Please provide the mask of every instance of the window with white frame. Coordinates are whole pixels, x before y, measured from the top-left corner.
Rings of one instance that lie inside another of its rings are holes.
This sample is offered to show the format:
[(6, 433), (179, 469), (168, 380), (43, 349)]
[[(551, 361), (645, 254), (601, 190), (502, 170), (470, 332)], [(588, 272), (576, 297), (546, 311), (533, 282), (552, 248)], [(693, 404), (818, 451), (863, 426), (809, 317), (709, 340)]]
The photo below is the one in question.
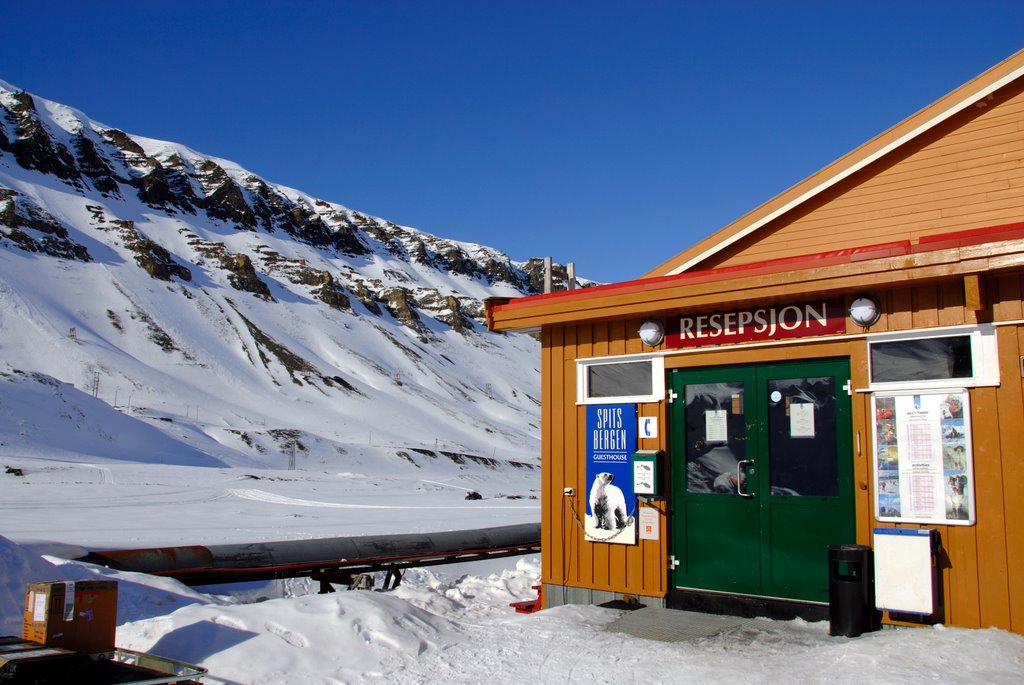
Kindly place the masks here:
[(655, 402), (663, 399), (665, 391), (664, 366), (663, 356), (658, 355), (630, 355), (577, 360), (577, 404), (598, 404), (640, 402)]
[(993, 325), (922, 330), (868, 336), (870, 388), (874, 390), (903, 388), (973, 387), (999, 385), (999, 374), (995, 330)]

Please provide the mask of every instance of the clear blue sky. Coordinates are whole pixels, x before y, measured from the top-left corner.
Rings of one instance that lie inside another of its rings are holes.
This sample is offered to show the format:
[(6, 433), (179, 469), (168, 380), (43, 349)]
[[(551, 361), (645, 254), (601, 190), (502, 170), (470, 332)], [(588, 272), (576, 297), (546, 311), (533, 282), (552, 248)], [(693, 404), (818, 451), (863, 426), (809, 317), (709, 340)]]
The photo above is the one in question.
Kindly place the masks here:
[(0, 80), (77, 108), (98, 121), (136, 134), (183, 143), (205, 154), (231, 159), (270, 181), (437, 235), (491, 245), (518, 259), (549, 255), (562, 262), (575, 261), (579, 275), (606, 282), (633, 279), (1024, 47), (1024, 0), (718, 0), (696, 1), (508, 0), (220, 1), (1, 0)]

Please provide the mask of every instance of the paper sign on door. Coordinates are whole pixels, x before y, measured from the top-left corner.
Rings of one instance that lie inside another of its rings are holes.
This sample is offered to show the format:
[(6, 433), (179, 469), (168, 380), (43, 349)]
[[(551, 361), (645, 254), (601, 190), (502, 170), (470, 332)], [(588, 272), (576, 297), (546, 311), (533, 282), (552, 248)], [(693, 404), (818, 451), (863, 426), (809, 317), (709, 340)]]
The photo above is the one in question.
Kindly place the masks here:
[(790, 419), (790, 425), (791, 437), (796, 438), (811, 438), (815, 437), (815, 418), (814, 413), (815, 405), (812, 403), (793, 403), (789, 405)]
[(728, 426), (727, 419), (728, 415), (726, 410), (709, 410), (705, 412), (705, 439), (707, 443), (711, 443), (715, 442), (724, 443), (728, 441)]

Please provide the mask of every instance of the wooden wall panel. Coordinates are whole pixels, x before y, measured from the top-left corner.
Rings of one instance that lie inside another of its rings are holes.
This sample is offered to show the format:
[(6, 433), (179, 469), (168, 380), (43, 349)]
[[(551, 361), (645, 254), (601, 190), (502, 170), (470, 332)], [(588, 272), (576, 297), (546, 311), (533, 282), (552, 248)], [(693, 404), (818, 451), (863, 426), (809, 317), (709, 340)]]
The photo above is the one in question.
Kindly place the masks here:
[(603, 321), (590, 324), (593, 345), (591, 351), (591, 356), (597, 357), (610, 355), (613, 353), (611, 349), (610, 338), (609, 322)]
[(939, 319), (938, 310), (938, 294), (936, 288), (932, 285), (915, 287), (911, 292), (912, 310), (912, 327), (917, 328), (930, 328), (937, 327)]
[(964, 302), (965, 298), (962, 284), (956, 281), (951, 281), (938, 285), (939, 296), (938, 301), (938, 325), (943, 326), (959, 325), (965, 323)]
[[(976, 512), (977, 520), (974, 530), (976, 535), (977, 567), (965, 571), (977, 574), (979, 590), (979, 626), (1009, 627), (1006, 543), (1006, 524), (1003, 485), (1002, 441), (1000, 433), (998, 388), (978, 388), (971, 391), (971, 417), (974, 440), (974, 473)], [(954, 585), (959, 595), (959, 585)]]
[[(647, 505), (658, 512), (659, 540), (638, 540), (641, 547), (643, 563), (643, 575), (641, 582), (646, 594), (662, 594), (668, 591), (668, 567), (667, 563), (670, 532), (667, 503), (667, 499), (653, 501)], [(656, 417), (659, 429), (657, 438), (639, 440), (639, 449), (656, 450), (664, 450), (662, 493), (667, 492), (669, 471), (667, 434), (668, 428), (667, 403), (663, 402), (640, 404), (640, 415)], [(635, 341), (629, 345), (629, 353), (649, 352), (634, 334)], [(642, 321), (638, 319), (627, 324), (627, 331), (637, 331)], [(657, 589), (653, 593), (648, 590), (652, 588)]]
[[(1010, 573), (1008, 580), (1010, 622), (1010, 629), (1017, 633), (1024, 634), (1024, 571), (1024, 515), (1024, 497), (1021, 497), (1019, 479), (1012, 476), (1022, 468), (1021, 446), (1024, 446), (1024, 426), (1021, 420), (1024, 415), (1024, 389), (1020, 380), (1015, 379), (1011, 385), (1009, 379), (1004, 377), (1001, 410), (1001, 428), (1004, 438), (1004, 444), (1010, 447), (1004, 461), (1004, 468), (1010, 469), (1010, 474), (1004, 474), (1003, 483), (1007, 524), (1007, 562)], [(1012, 378), (1013, 363), (1019, 363), (1019, 356), (1024, 353), (1024, 328), (1018, 326), (1014, 336), (1017, 347), (1013, 354), (1016, 359), (1011, 359), (1003, 367), (1008, 377)]]
[[(870, 393), (855, 391), (851, 404), (853, 427), (855, 507), (856, 513), (856, 539), (859, 544), (870, 545), (874, 524), (873, 514), (874, 508), (874, 496), (872, 487), (874, 444), (872, 407)], [(863, 389), (869, 386), (869, 377), (867, 345), (849, 345), (851, 376), (851, 384), (854, 389)]]
[(546, 329), (541, 332), (541, 570), (541, 583), (555, 583), (558, 576), (555, 572), (557, 561), (555, 557), (562, 544), (561, 529), (555, 530), (556, 516), (552, 516), (551, 487), (552, 472), (557, 466), (551, 446), (552, 435), (557, 434), (558, 428), (552, 424), (552, 414), (554, 407), (553, 390), (561, 385), (561, 380), (555, 375), (552, 360), (554, 352), (551, 340), (554, 333), (551, 329)]
[(881, 300), (883, 314), (881, 319), (871, 332), (909, 330), (913, 325), (913, 316), (912, 291), (908, 288), (888, 292)]
[[(559, 522), (555, 536), (551, 541), (551, 551), (564, 551), (570, 548), (562, 543), (571, 537), (572, 532), (566, 519), (561, 500), (550, 496), (564, 480), (564, 435), (572, 435), (567, 429), (562, 408), (565, 391), (563, 365), (560, 352), (563, 344), (563, 330), (556, 329), (549, 332), (552, 348), (545, 351), (547, 366), (546, 376), (558, 381), (545, 385), (545, 401), (550, 402), (550, 406), (545, 406), (543, 413), (545, 422), (542, 427), (542, 439), (549, 455), (543, 466), (542, 483), (542, 499), (544, 503), (542, 510), (542, 530), (555, 529), (554, 525), (545, 525), (546, 521)], [(547, 540), (542, 540), (545, 578), (561, 578), (566, 572), (566, 559), (547, 553), (549, 549)]]
[(616, 320), (608, 323), (608, 337), (610, 342), (608, 350), (608, 354), (619, 355), (626, 353), (626, 339), (625, 337), (626, 321), (622, 320)]
[(554, 425), (553, 416), (558, 406), (555, 402), (555, 389), (561, 387), (561, 375), (555, 372), (561, 365), (553, 362), (553, 358), (559, 353), (560, 349), (553, 340), (555, 331), (551, 329), (544, 329), (541, 334), (541, 461), (541, 543), (542, 547), (541, 568), (541, 581), (547, 583), (560, 582), (561, 574), (557, 569), (561, 568), (556, 550), (560, 550), (564, 534), (564, 525), (556, 528), (555, 524), (559, 519), (554, 508), (555, 504), (550, 496), (553, 480), (557, 480), (557, 474), (561, 467), (552, 444), (553, 436), (557, 436), (561, 426)]
[[(558, 407), (562, 420), (563, 431), (560, 446), (561, 468), (558, 469), (559, 481), (551, 485), (550, 498), (559, 512), (567, 540), (576, 541), (582, 537), (572, 512), (575, 501), (570, 497), (568, 502), (562, 493), (565, 487), (575, 485), (575, 458), (578, 435), (578, 424), (574, 409), (575, 389), (575, 371), (571, 360), (561, 359), (560, 367), (564, 388)], [(562, 549), (562, 554), (567, 556), (563, 561), (564, 573), (569, 577), (569, 584), (587, 581), (583, 575), (583, 562), (577, 551), (578, 543)], [(568, 337), (563, 331), (563, 341)]]
[(1024, 310), (1022, 310), (1022, 297), (1024, 297), (1024, 277), (1014, 274), (991, 278), (986, 280), (987, 287), (993, 291), (988, 297), (992, 305), (993, 318), (997, 321), (1016, 321), (1024, 318)]
[[(565, 386), (565, 392), (561, 399), (559, 410), (563, 418), (564, 433), (561, 437), (561, 464), (558, 470), (559, 477), (558, 482), (553, 483), (548, 495), (557, 509), (567, 541), (577, 541), (583, 537), (573, 514), (574, 506), (578, 508), (579, 494), (574, 498), (566, 498), (563, 493), (565, 487), (576, 487), (575, 466), (578, 441), (579, 437), (578, 422), (574, 404), (575, 398), (575, 369), (572, 361), (562, 359), (560, 365)], [(571, 546), (565, 545), (561, 552), (570, 556), (562, 562), (570, 583), (582, 581), (582, 560), (577, 552), (578, 542)]]
[(943, 573), (943, 585), (945, 597), (946, 614), (945, 621), (954, 625), (976, 627), (980, 625), (980, 614), (979, 579), (977, 573), (977, 555), (976, 532), (974, 527), (954, 526), (929, 526), (937, 529), (943, 544), (943, 549), (948, 556), (949, 564)]
[[(998, 330), (1001, 380), (998, 396), (998, 432), (1001, 448), (1002, 470), (999, 482), (1002, 492), (1006, 568), (1009, 573), (1005, 580), (1007, 597), (1006, 604), (1008, 624), (1002, 627), (1024, 634), (1024, 556), (1024, 499), (1020, 492), (1020, 479), (1016, 477), (1024, 463), (1021, 454), (1024, 442), (1024, 381), (1021, 377), (1020, 355), (1024, 353), (1024, 326), (1008, 326)], [(988, 286), (991, 295), (995, 300), (994, 312), (999, 320), (1020, 320), (1021, 300), (1024, 290), (1020, 277), (1012, 276), (993, 280)]]

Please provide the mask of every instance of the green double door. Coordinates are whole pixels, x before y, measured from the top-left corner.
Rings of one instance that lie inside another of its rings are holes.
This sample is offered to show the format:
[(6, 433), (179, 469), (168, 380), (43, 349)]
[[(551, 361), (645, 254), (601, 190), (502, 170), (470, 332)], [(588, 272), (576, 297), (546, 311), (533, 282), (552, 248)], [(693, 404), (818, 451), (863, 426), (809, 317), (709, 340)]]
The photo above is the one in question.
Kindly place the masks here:
[(669, 381), (673, 396), (670, 412), (672, 483), (672, 580), (674, 587), (823, 602), (828, 601), (828, 546), (855, 542), (848, 359), (671, 371)]

